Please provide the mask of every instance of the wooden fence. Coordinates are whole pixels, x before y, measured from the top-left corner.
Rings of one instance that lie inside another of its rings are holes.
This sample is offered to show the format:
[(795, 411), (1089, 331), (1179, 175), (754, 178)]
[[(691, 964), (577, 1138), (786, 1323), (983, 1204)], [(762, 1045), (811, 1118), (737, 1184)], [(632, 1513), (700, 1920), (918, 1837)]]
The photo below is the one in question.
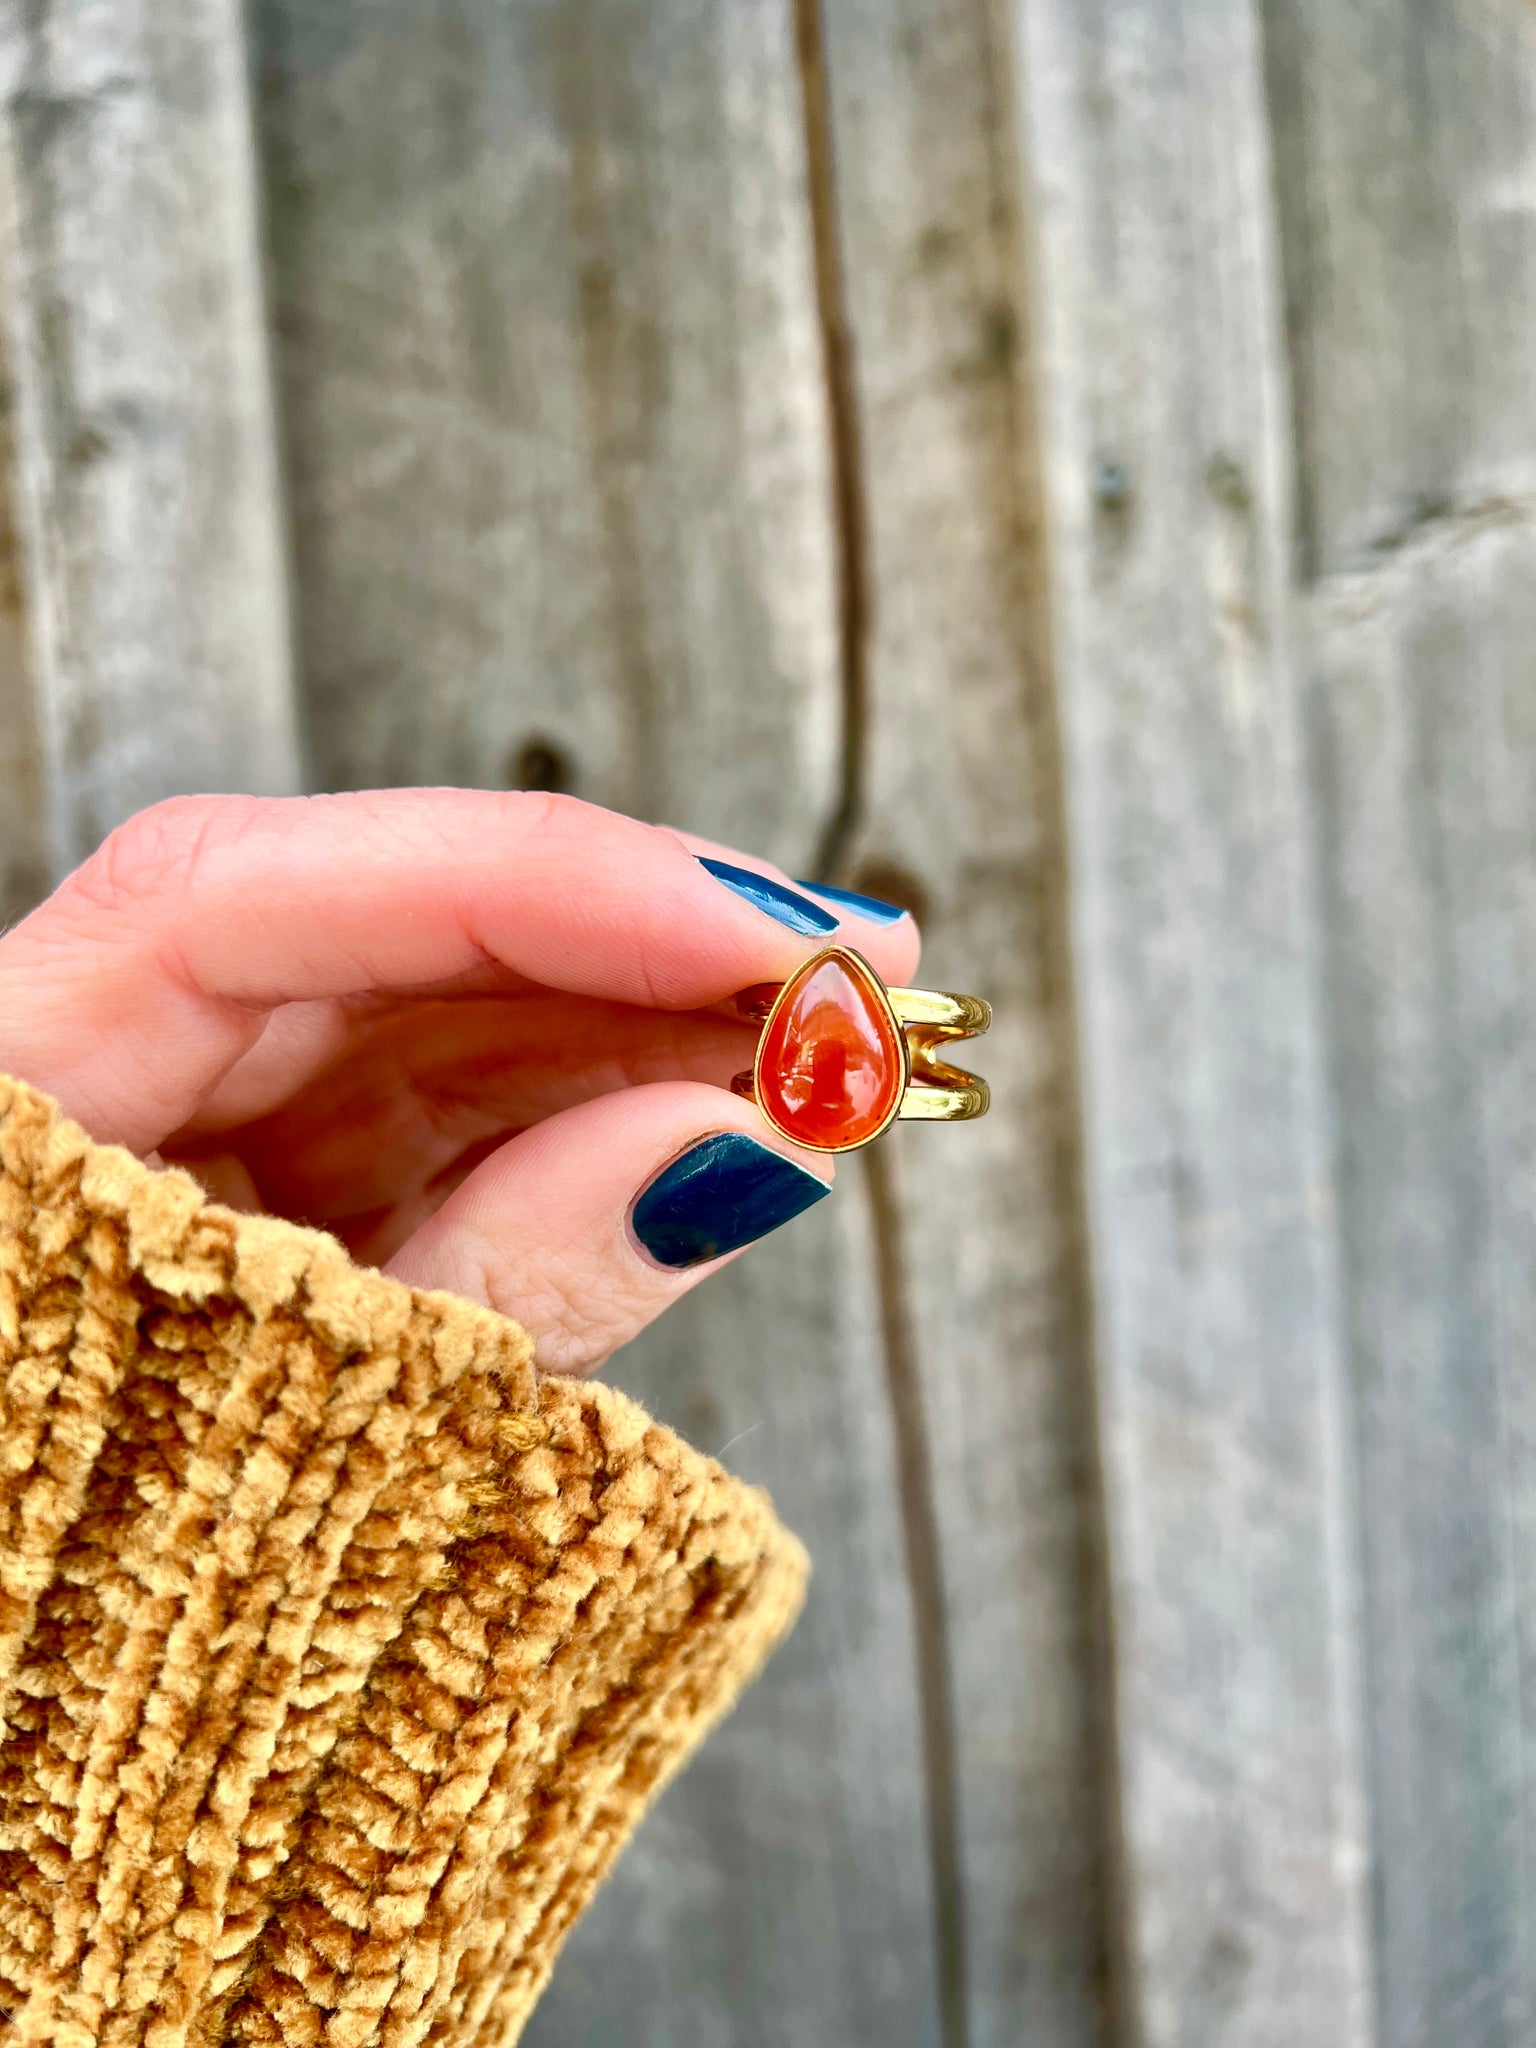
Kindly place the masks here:
[(693, 1297), (614, 1367), (666, 1419), (772, 1489), (817, 1558), (815, 1596), (791, 1646), (643, 1832), (573, 1943), (528, 2039), (550, 2048), (1529, 2048), (1536, 2015), (1536, 16), (1522, 0), (249, 0), (0, 0), (0, 886), (14, 913), (130, 809), (177, 789), (555, 783), (921, 904), (928, 980), (989, 993), (994, 1116), (970, 1132), (903, 1130), (815, 1212)]

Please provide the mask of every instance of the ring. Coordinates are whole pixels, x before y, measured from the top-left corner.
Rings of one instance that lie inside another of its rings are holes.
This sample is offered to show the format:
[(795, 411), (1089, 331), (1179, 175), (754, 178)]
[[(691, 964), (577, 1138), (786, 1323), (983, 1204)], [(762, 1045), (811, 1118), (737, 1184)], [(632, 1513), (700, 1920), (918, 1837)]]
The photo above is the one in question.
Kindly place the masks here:
[(986, 1082), (939, 1059), (939, 1048), (989, 1029), (991, 1007), (981, 998), (920, 989), (887, 988), (870, 964), (852, 948), (830, 947), (813, 957), (782, 985), (762, 984), (738, 993), (733, 1008), (745, 1021), (762, 1023), (753, 1068), (734, 1077), (733, 1091), (754, 1101), (775, 1129), (799, 1146), (826, 1152), (853, 1151), (873, 1141), (897, 1118), (935, 1121), (972, 1119), (986, 1113), (991, 1098)]

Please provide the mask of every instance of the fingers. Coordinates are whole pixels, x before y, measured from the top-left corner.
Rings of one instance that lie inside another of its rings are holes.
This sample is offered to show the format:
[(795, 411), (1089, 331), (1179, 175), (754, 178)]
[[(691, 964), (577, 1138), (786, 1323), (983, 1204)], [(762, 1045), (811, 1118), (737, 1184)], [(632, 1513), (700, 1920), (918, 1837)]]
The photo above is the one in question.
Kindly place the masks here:
[(436, 1195), (467, 1153), (601, 1094), (665, 1080), (688, 1079), (728, 1088), (733, 1074), (751, 1065), (758, 1031), (716, 1012), (660, 1012), (541, 992), (514, 999), (476, 998), (415, 1003), (359, 1026), (345, 1054), (275, 1111), (252, 1122), (237, 1112), (229, 1121), (206, 1110), (162, 1150), (202, 1174), (201, 1158), (227, 1147), (230, 1121), (241, 1126), (235, 1142), (266, 1208), (351, 1234), (350, 1217)]
[[(51, 1090), (98, 1135), (146, 1150), (188, 1120), (209, 1088), (254, 1048), (273, 1007), (374, 991), (432, 988), (492, 964), (526, 983), (665, 1010), (704, 1007), (753, 982), (777, 980), (842, 932), (838, 915), (742, 855), (706, 868), (680, 836), (559, 796), (429, 789), (289, 800), (179, 799), (131, 820), (41, 908), (0, 943), (0, 1066)], [(908, 977), (918, 943), (909, 919), (888, 927), (849, 915), (847, 936), (889, 981)]]
[(588, 1371), (639, 1331), (729, 1254), (798, 1214), (830, 1191), (831, 1160), (784, 1145), (749, 1103), (697, 1083), (677, 1082), (637, 1088), (569, 1109), (519, 1136), (486, 1161), (391, 1260), (388, 1270), (409, 1282), (474, 1298), (520, 1320), (535, 1338), (537, 1361), (545, 1371)]

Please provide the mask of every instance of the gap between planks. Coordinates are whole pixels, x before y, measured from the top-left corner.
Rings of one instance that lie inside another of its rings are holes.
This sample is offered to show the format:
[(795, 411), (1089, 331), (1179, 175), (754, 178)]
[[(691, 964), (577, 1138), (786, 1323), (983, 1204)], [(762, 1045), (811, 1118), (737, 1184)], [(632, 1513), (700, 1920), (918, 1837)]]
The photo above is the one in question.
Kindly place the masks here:
[[(914, 1630), (933, 1912), (935, 1967), (942, 2048), (969, 2048), (970, 2033), (952, 1671), (936, 1511), (910, 1305), (907, 1298), (902, 1223), (888, 1162), (872, 1149), (863, 1159), (875, 1249), (882, 1350), (896, 1452), (899, 1509)], [(863, 819), (870, 677), (870, 540), (852, 342), (843, 276), (821, 0), (794, 0), (795, 40), (804, 115), (808, 202), (828, 417), (829, 459), (837, 581), (842, 726), (837, 788), (816, 849), (812, 872), (821, 880), (839, 880)]]

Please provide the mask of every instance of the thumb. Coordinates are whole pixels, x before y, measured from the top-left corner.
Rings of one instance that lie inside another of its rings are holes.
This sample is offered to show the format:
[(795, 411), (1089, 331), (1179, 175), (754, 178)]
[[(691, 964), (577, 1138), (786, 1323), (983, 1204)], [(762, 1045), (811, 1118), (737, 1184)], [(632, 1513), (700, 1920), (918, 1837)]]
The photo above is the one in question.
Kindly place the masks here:
[(416, 1286), (448, 1289), (520, 1320), (535, 1340), (537, 1364), (546, 1372), (581, 1373), (599, 1364), (732, 1253), (796, 1215), (831, 1191), (831, 1158), (797, 1149), (776, 1136), (752, 1104), (705, 1083), (669, 1082), (621, 1090), (551, 1116), (515, 1138), (482, 1164), (389, 1261), (388, 1272)]

